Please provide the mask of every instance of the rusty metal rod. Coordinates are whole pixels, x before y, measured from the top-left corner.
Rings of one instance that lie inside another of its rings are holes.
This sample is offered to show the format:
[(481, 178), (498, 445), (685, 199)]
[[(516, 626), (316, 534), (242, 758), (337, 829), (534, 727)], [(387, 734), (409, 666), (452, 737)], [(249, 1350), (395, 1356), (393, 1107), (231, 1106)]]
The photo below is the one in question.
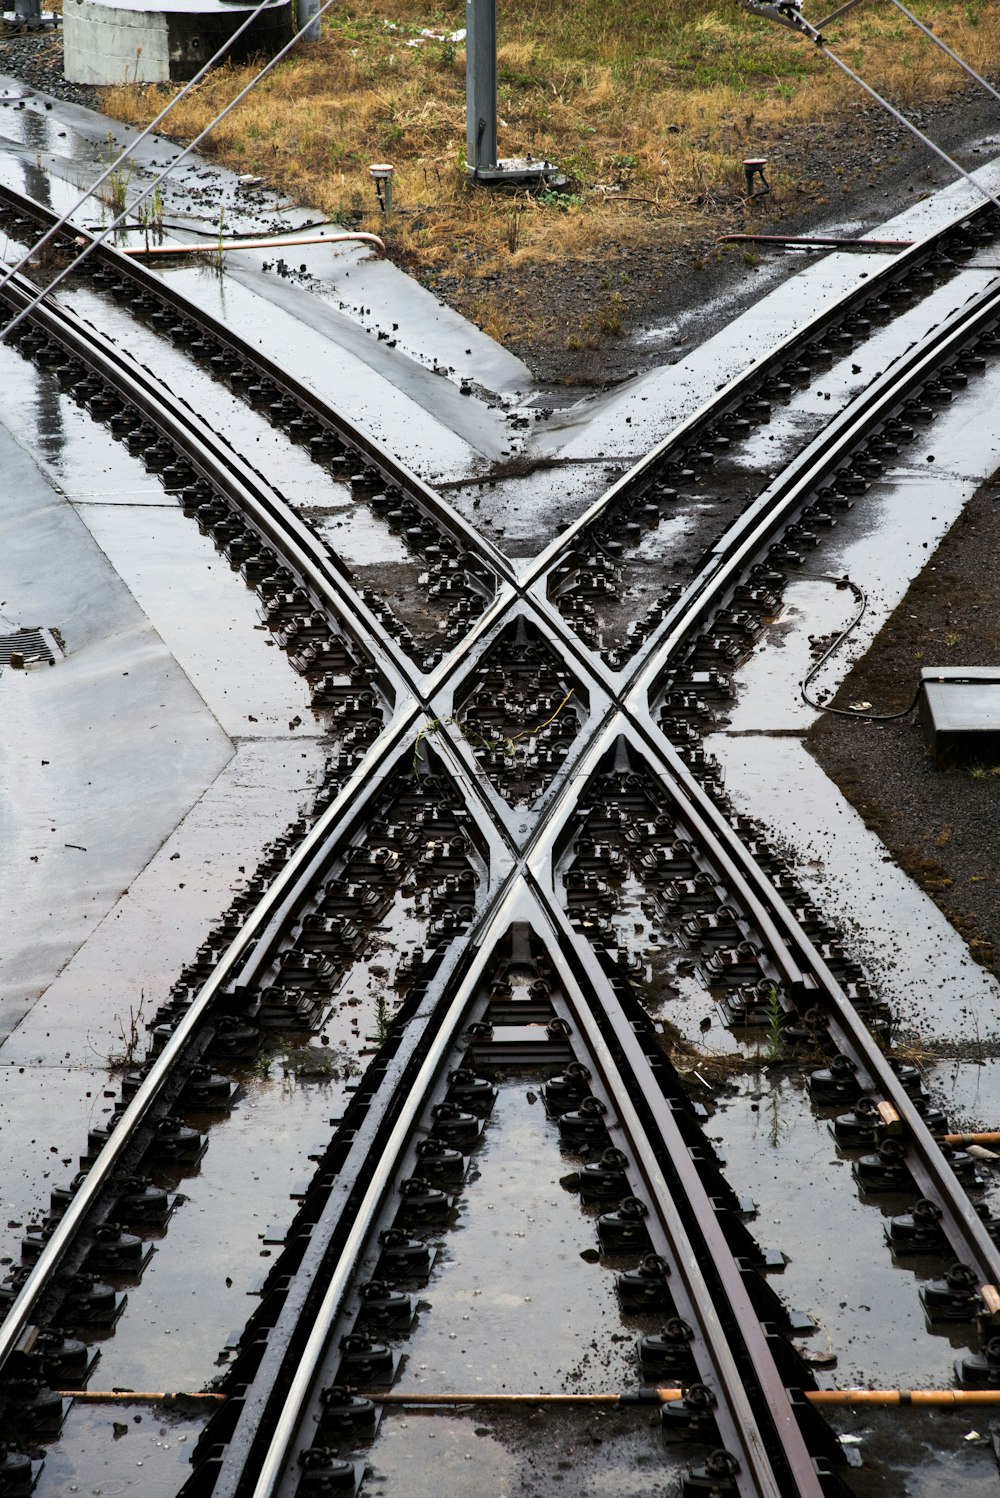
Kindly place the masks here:
[[(548, 1404), (615, 1407), (636, 1403), (665, 1403), (684, 1398), (685, 1389), (660, 1386), (650, 1386), (628, 1393), (559, 1394), (417, 1393), (390, 1392), (374, 1390), (366, 1391), (360, 1396), (380, 1405), (406, 1405), (435, 1408), (469, 1404), (496, 1407)], [(810, 1403), (830, 1407), (848, 1407), (859, 1405), (886, 1407), (922, 1406), (927, 1407), (948, 1407), (1000, 1405), (1000, 1390), (885, 1390), (835, 1389), (804, 1391), (804, 1396)]]
[(139, 257), (162, 255), (213, 254), (235, 250), (260, 250), (307, 245), (333, 244), (347, 242), (358, 242), (372, 244), (384, 252), (385, 242), (377, 235), (359, 231), (322, 236), (284, 236), (272, 238), (224, 241), (202, 244), (179, 244), (119, 247), (121, 254)]
[[(641, 1403), (666, 1403), (682, 1399), (686, 1391), (682, 1387), (648, 1386), (631, 1392), (620, 1393), (548, 1394), (502, 1393), (409, 1393), (376, 1390), (364, 1391), (360, 1396), (380, 1405), (407, 1405), (435, 1409), (470, 1404), (499, 1408), (546, 1404), (563, 1406), (618, 1407)], [(939, 1408), (1000, 1405), (1000, 1390), (888, 1390), (834, 1389), (804, 1391), (804, 1397), (812, 1404), (828, 1407), (849, 1407), (863, 1405), (879, 1407), (901, 1407), (914, 1406)], [(121, 1404), (222, 1403), (227, 1396), (218, 1392), (127, 1391), (70, 1390), (57, 1390), (59, 1397), (94, 1404)]]
[(961, 1134), (947, 1134), (941, 1137), (941, 1142), (949, 1145), (962, 1147), (972, 1144), (986, 1145), (1000, 1143), (1000, 1131), (981, 1131), (981, 1132)]
[(113, 1390), (109, 1391), (75, 1390), (56, 1390), (59, 1397), (72, 1399), (82, 1403), (129, 1404), (137, 1403), (148, 1404), (164, 1404), (172, 1402), (195, 1403), (209, 1402), (214, 1403), (222, 1402), (227, 1396), (218, 1392), (186, 1392)]

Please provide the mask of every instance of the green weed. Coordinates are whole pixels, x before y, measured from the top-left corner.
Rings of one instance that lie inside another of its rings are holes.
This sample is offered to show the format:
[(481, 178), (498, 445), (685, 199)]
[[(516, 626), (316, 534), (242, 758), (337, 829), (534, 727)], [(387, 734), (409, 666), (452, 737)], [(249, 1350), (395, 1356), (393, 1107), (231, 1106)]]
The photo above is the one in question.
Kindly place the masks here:
[(772, 985), (769, 989), (766, 1008), (767, 1024), (765, 1035), (765, 1045), (767, 1060), (773, 1062), (781, 1059), (784, 1051), (784, 1043), (783, 1036), (787, 1021), (785, 1013), (782, 1007), (777, 989)]

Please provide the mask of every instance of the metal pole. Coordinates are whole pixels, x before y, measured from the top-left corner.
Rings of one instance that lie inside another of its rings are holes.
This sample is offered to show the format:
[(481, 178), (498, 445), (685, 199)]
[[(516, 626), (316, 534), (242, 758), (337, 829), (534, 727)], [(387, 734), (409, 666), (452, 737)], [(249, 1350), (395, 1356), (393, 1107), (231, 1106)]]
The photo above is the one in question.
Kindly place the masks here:
[(297, 0), (296, 11), (298, 31), (304, 41), (312, 42), (319, 41), (321, 32), (318, 17), (320, 6), (320, 0)]
[(466, 0), (467, 164), (471, 177), (476, 178), (481, 170), (495, 168), (497, 164), (497, 71), (496, 48), (496, 0)]

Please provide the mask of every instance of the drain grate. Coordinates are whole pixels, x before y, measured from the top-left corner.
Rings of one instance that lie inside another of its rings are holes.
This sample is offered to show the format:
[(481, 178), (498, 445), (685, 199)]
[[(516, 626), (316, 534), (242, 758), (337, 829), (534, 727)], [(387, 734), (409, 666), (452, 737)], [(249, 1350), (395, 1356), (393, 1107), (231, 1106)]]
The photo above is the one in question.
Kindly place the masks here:
[(0, 635), (0, 666), (9, 665), (13, 655), (21, 655), (23, 664), (32, 661), (40, 661), (55, 664), (55, 655), (45, 632), (39, 628), (26, 628), (9, 635)]

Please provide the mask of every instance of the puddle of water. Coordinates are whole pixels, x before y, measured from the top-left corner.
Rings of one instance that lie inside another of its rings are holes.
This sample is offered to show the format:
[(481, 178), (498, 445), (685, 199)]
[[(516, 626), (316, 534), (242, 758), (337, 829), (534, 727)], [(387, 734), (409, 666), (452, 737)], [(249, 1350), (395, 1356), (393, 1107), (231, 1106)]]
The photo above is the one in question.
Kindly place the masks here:
[(691, 1445), (670, 1451), (660, 1439), (656, 1416), (615, 1412), (586, 1414), (536, 1408), (519, 1417), (482, 1410), (459, 1414), (424, 1415), (412, 1410), (385, 1412), (364, 1488), (374, 1498), (523, 1498), (546, 1498), (569, 1491), (583, 1498), (648, 1498), (651, 1492), (674, 1492), (681, 1473), (697, 1461), (702, 1451)]
[(109, 1075), (92, 1056), (93, 1070), (66, 1070), (57, 1065), (37, 1069), (0, 1064), (0, 1278), (5, 1277), (9, 1267), (20, 1264), (20, 1248), (25, 1229), (48, 1213), (50, 1189), (66, 1184), (77, 1172), (79, 1152), (85, 1147), (88, 1128), (102, 1121), (103, 1110), (112, 1106), (103, 1093), (111, 1085)]
[(401, 534), (392, 532), (381, 523), (374, 522), (370, 511), (365, 507), (355, 507), (331, 516), (313, 519), (314, 527), (335, 553), (341, 557), (352, 567), (361, 567), (402, 565), (411, 566), (420, 561), (405, 543)]
[(54, 378), (6, 344), (0, 346), (0, 372), (5, 392), (3, 416), (4, 423), (23, 446), (29, 449), (59, 490), (71, 490), (82, 500), (92, 497), (134, 505), (175, 505), (175, 501), (167, 498), (157, 477), (147, 472), (137, 457), (133, 457), (122, 443), (111, 441), (105, 428), (94, 421), (88, 412), (63, 392)]
[[(735, 1033), (722, 1023), (714, 997), (697, 977), (689, 972), (678, 971), (678, 964), (698, 959), (699, 955), (674, 939), (665, 925), (647, 912), (645, 887), (631, 874), (623, 881), (615, 921), (621, 943), (631, 957), (638, 957), (645, 964), (638, 981), (641, 986), (644, 1007), (651, 1016), (694, 1046), (700, 1054), (708, 1056), (729, 1055), (744, 1049)], [(750, 1031), (750, 1046), (755, 1047), (757, 1030)]]
[[(324, 733), (323, 717), (311, 708), (307, 680), (296, 673), (262, 621), (256, 596), (193, 521), (178, 508), (149, 510), (87, 504), (80, 512), (90, 531), (171, 652), (230, 738), (307, 737)], [(290, 731), (290, 721), (297, 717), (302, 726)]]
[(82, 1498), (119, 1498), (130, 1494), (138, 1498), (173, 1498), (190, 1474), (190, 1455), (203, 1426), (203, 1419), (143, 1406), (118, 1405), (103, 1407), (75, 1405), (69, 1411), (60, 1438), (48, 1448), (33, 1498), (62, 1498), (78, 1494)]
[(560, 1152), (557, 1127), (546, 1117), (541, 1100), (529, 1104), (526, 1093), (539, 1082), (503, 1085), (473, 1169), (479, 1172), (460, 1199), (460, 1224), (448, 1234), (425, 1295), (433, 1309), (421, 1314), (407, 1346), (408, 1357), (400, 1389), (453, 1390), (460, 1381), (484, 1392), (589, 1392), (632, 1386), (638, 1381), (633, 1346), (641, 1318), (620, 1316), (611, 1268), (582, 1260), (581, 1253), (596, 1246), (596, 1233), (575, 1196), (558, 1184), (573, 1164)]
[(241, 744), (233, 758), (100, 920), (87, 923), (87, 941), (65, 963), (34, 1006), (4, 1043), (0, 1059), (11, 1066), (35, 1067), (45, 1064), (85, 1068), (121, 1049), (121, 1030), (133, 1008), (148, 1018), (165, 999), (177, 975), (231, 901), (232, 892), (252, 876), (264, 844), (281, 834), (309, 803), (322, 771), (322, 755), (313, 741), (306, 741), (298, 755), (290, 755), (282, 741)]
[(111, 1337), (102, 1341), (99, 1368), (91, 1381), (94, 1387), (197, 1390), (219, 1372), (219, 1353), (258, 1305), (248, 1294), (263, 1278), (280, 1248), (265, 1238), (279, 1236), (295, 1214), (290, 1192), (306, 1184), (312, 1168), (308, 1156), (324, 1147), (330, 1136), (330, 1119), (344, 1112), (346, 1076), (302, 1080), (290, 1076), (247, 1080), (243, 1096), (228, 1116), (191, 1115), (197, 1126), (208, 1129), (208, 1147), (195, 1174), (163, 1179), (163, 1184), (176, 1185), (184, 1199), (171, 1217), (162, 1249), (155, 1252), (139, 1283), (128, 1286), (128, 1304)]
[(834, 1423), (839, 1431), (861, 1438), (862, 1469), (848, 1472), (851, 1491), (859, 1498), (881, 1498), (886, 1492), (913, 1498), (941, 1498), (947, 1494), (959, 1493), (964, 1498), (995, 1498), (998, 1489), (997, 1464), (991, 1441), (996, 1421), (988, 1409), (952, 1411), (919, 1409), (885, 1411), (838, 1415)]

